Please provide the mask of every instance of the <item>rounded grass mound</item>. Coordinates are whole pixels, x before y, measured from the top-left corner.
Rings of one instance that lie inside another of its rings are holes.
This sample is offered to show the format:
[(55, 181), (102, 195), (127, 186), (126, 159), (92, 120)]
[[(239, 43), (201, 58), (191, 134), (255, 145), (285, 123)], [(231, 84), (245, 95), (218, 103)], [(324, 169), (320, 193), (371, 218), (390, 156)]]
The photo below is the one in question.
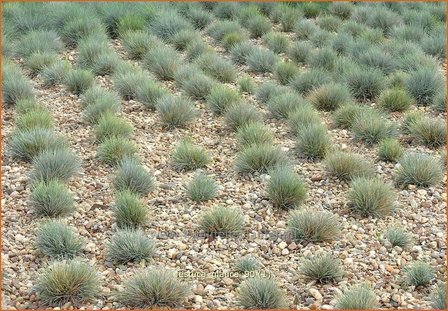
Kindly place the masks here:
[(59, 221), (50, 221), (45, 223), (38, 228), (36, 238), (36, 246), (39, 251), (50, 258), (59, 259), (71, 259), (78, 254), (82, 247), (82, 241), (69, 226)]
[(211, 89), (210, 93), (206, 99), (207, 107), (211, 110), (216, 114), (221, 114), (225, 112), (228, 108), (236, 104), (240, 101), (240, 96), (237, 92), (226, 86), (222, 85), (217, 85)]
[(178, 60), (179, 56), (175, 50), (159, 45), (149, 51), (144, 57), (144, 63), (145, 67), (153, 73), (159, 80), (166, 81), (174, 80), (174, 75), (176, 71), (179, 64)]
[(358, 69), (348, 73), (346, 78), (346, 82), (350, 91), (355, 98), (356, 99), (361, 101), (374, 100), (381, 92), (385, 87), (385, 80), (382, 72), (376, 69)]
[(96, 141), (100, 143), (112, 137), (126, 138), (129, 139), (132, 134), (133, 130), (133, 126), (123, 119), (119, 117), (112, 114), (106, 114), (102, 115), (94, 129), (95, 133)]
[(143, 58), (143, 57), (149, 50), (152, 43), (148, 34), (143, 31), (127, 31), (123, 36), (122, 40), (124, 49), (125, 49), (131, 59), (139, 60)]
[(136, 100), (140, 102), (151, 111), (155, 110), (157, 107), (157, 102), (166, 95), (167, 95), (167, 91), (157, 83), (150, 79), (145, 79), (140, 81), (135, 90), (135, 96)]
[(269, 49), (274, 52), (278, 54), (286, 52), (289, 46), (290, 42), (288, 38), (285, 34), (278, 32), (269, 32), (263, 36), (263, 38), (264, 42)]
[(144, 235), (143, 231), (126, 229), (121, 229), (113, 234), (111, 241), (108, 246), (109, 250), (109, 257), (114, 261), (118, 263), (122, 264), (133, 261), (138, 262), (145, 260), (149, 260), (153, 255), (155, 250), (155, 246), (153, 241), (152, 241)]
[(440, 282), (437, 286), (433, 291), (431, 295), (431, 307), (435, 309), (442, 310), (448, 309), (447, 308), (447, 293), (446, 282)]
[(38, 52), (31, 55), (30, 55), (28, 59), (25, 60), (25, 65), (30, 69), (32, 77), (33, 76), (35, 76), (39, 74), (44, 68), (49, 66), (55, 62), (56, 58), (55, 54), (49, 53), (42, 53)]
[(390, 242), (392, 246), (398, 246), (404, 249), (408, 247), (411, 244), (412, 240), (412, 235), (407, 232), (403, 229), (398, 227), (390, 227), (392, 228), (388, 228), (384, 235), (385, 238)]
[(272, 81), (266, 81), (261, 84), (258, 88), (256, 94), (257, 100), (264, 104), (270, 101), (273, 97), (277, 95), (281, 95), (283, 93), (290, 93), (290, 91), (286, 86), (282, 86)]
[(361, 177), (363, 176), (370, 177), (374, 175), (374, 167), (372, 163), (365, 159), (361, 155), (340, 151), (330, 154), (326, 157), (324, 162), (327, 172), (331, 175), (335, 176), (341, 180), (349, 180), (356, 177)]
[(249, 123), (240, 127), (237, 133), (237, 139), (240, 146), (245, 147), (252, 145), (261, 145), (265, 144), (269, 145), (272, 144), (274, 139), (272, 134), (267, 127), (260, 123), (257, 122), (253, 123)]
[(138, 195), (145, 196), (154, 189), (154, 183), (153, 176), (145, 170), (145, 168), (139, 164), (135, 158), (123, 158), (118, 164), (118, 168), (113, 182), (114, 188), (119, 191), (127, 190), (134, 193)]
[(168, 307), (173, 308), (182, 306), (182, 304), (186, 299), (190, 292), (187, 284), (178, 280), (175, 273), (169, 270), (157, 268), (140, 271), (133, 276), (124, 281), (124, 290), (117, 293), (116, 295), (117, 299), (122, 305), (137, 308), (147, 308)]
[(409, 127), (409, 131), (412, 138), (418, 143), (424, 145), (429, 148), (436, 148), (442, 146), (446, 144), (446, 121), (442, 119), (438, 118), (430, 118), (424, 117), (419, 119), (412, 123)]
[(229, 83), (233, 82), (236, 78), (236, 71), (232, 63), (218, 55), (213, 53), (206, 53), (202, 55), (195, 61), (199, 68), (206, 74), (219, 81), (223, 83)]
[(432, 104), (433, 100), (438, 93), (443, 87), (444, 83), (442, 78), (440, 74), (436, 70), (426, 68), (422, 68), (412, 73), (405, 82), (406, 87), (408, 91), (414, 98), (417, 104), (417, 105), (426, 106)]
[(54, 31), (40, 30), (31, 30), (20, 38), (15, 47), (16, 47), (15, 51), (17, 55), (27, 59), (30, 56), (34, 53), (57, 53), (62, 49), (63, 45), (58, 36)]
[(308, 209), (303, 210), (294, 210), (290, 213), (287, 225), (288, 230), (293, 240), (299, 243), (306, 242), (321, 242), (334, 240), (340, 233), (338, 221), (336, 216), (330, 212), (324, 211), (316, 211)]
[(250, 94), (254, 94), (256, 87), (256, 85), (254, 81), (250, 76), (246, 75), (245, 74), (238, 82), (238, 84), (240, 92)]
[(81, 102), (84, 108), (88, 108), (90, 106), (98, 105), (103, 103), (107, 104), (111, 106), (118, 105), (120, 100), (117, 92), (109, 91), (105, 88), (97, 85), (94, 85), (88, 89), (82, 94), (81, 98)]
[(57, 181), (51, 180), (46, 182), (42, 181), (34, 185), (30, 197), (30, 204), (32, 207), (35, 214), (39, 216), (48, 217), (60, 217), (68, 215), (75, 211), (74, 206), (73, 197), (64, 184)]
[(94, 77), (92, 72), (87, 70), (81, 69), (77, 69), (69, 72), (66, 76), (64, 82), (68, 90), (76, 95), (80, 95), (90, 88), (94, 82)]
[(330, 254), (326, 253), (319, 253), (304, 261), (301, 268), (301, 272), (306, 278), (310, 280), (314, 280), (320, 283), (326, 283), (339, 280), (343, 277), (343, 272), (341, 268), (341, 262)]
[(209, 77), (194, 70), (186, 72), (184, 76), (175, 79), (180, 84), (180, 88), (189, 96), (196, 100), (201, 100), (206, 99), (209, 94), (216, 84), (216, 81)]
[(135, 158), (136, 156), (137, 148), (133, 142), (125, 138), (119, 137), (112, 137), (105, 140), (100, 144), (98, 148), (97, 155), (98, 159), (104, 163), (112, 166), (116, 165), (125, 158)]
[(114, 213), (118, 228), (123, 229), (135, 229), (144, 226), (147, 222), (149, 218), (148, 214), (148, 208), (139, 200), (139, 196), (135, 193), (131, 192), (128, 189), (123, 191), (119, 191), (116, 195), (115, 203), (112, 209)]
[(202, 172), (197, 172), (191, 181), (186, 187), (186, 193), (190, 199), (196, 202), (200, 202), (209, 200), (215, 197), (218, 189), (216, 183), (213, 179)]
[(297, 146), (299, 154), (302, 156), (313, 159), (320, 159), (324, 158), (331, 148), (331, 143), (330, 138), (327, 132), (325, 125), (319, 122), (320, 123), (311, 123), (303, 127), (297, 134)]
[(65, 149), (67, 146), (67, 142), (65, 138), (54, 133), (53, 130), (38, 128), (34, 129), (14, 132), (11, 137), (8, 143), (12, 156), (26, 161), (30, 161), (44, 151), (49, 150)]
[(261, 122), (262, 120), (261, 114), (252, 106), (248, 104), (240, 103), (242, 104), (237, 104), (232, 106), (226, 111), (225, 115), (225, 119), (226, 123), (232, 130), (237, 131), (241, 127), (247, 124), (252, 123)]
[(238, 234), (242, 232), (244, 227), (244, 218), (242, 212), (238, 209), (219, 206), (215, 206), (210, 210), (204, 213), (200, 222), (200, 228), (207, 234), (216, 236), (221, 235), (234, 235)]
[(403, 155), (399, 162), (399, 166), (396, 172), (395, 181), (399, 186), (414, 185), (421, 187), (427, 187), (435, 185), (442, 180), (444, 171), (438, 160), (424, 153), (419, 153), (411, 152)]
[(119, 102), (108, 101), (100, 100), (100, 101), (94, 104), (90, 105), (85, 108), (84, 113), (85, 118), (89, 123), (94, 124), (98, 123), (101, 118), (106, 115), (112, 115), (116, 113), (120, 110), (120, 107)]
[(248, 146), (241, 151), (237, 156), (236, 160), (235, 165), (237, 172), (242, 173), (267, 173), (269, 169), (273, 168), (278, 165), (287, 164), (288, 160), (286, 156), (279, 147), (273, 146), (269, 144), (263, 143), (265, 144), (253, 144)]
[(274, 74), (275, 78), (279, 81), (281, 85), (286, 85), (290, 83), (294, 77), (298, 72), (298, 67), (294, 64), (290, 62), (281, 62), (277, 63), (274, 69)]
[(406, 268), (406, 284), (414, 286), (423, 286), (428, 285), (432, 281), (435, 276), (435, 273), (432, 267), (428, 263), (422, 262), (413, 262), (410, 266)]
[(125, 63), (127, 65), (122, 65), (123, 69), (119, 68), (113, 76), (113, 84), (117, 91), (124, 100), (128, 100), (135, 99), (137, 95), (137, 91), (142, 82), (147, 78), (143, 72), (143, 71), (138, 70), (132, 66)]
[(317, 109), (325, 111), (333, 111), (345, 104), (352, 102), (352, 99), (349, 91), (344, 85), (340, 84), (327, 84), (321, 86), (310, 93), (308, 97), (310, 102), (314, 105)]
[(306, 127), (313, 124), (317, 124), (321, 123), (321, 120), (319, 114), (313, 106), (310, 103), (306, 102), (301, 105), (288, 115), (288, 124), (291, 131), (293, 135), (298, 136), (302, 131)]
[(358, 177), (353, 179), (350, 185), (350, 189), (348, 195), (350, 209), (364, 217), (368, 216), (379, 217), (383, 217), (392, 213), (395, 207), (395, 196), (391, 186), (383, 182), (377, 178)]
[(353, 286), (351, 287), (338, 297), (336, 303), (336, 309), (343, 309), (352, 310), (356, 309), (360, 310), (377, 309), (378, 307), (378, 301), (376, 296), (372, 289), (366, 285), (362, 284), (363, 285)]
[(383, 139), (392, 137), (396, 134), (397, 130), (395, 124), (388, 121), (385, 116), (375, 110), (371, 109), (366, 109), (359, 112), (354, 116), (353, 121), (351, 128), (355, 139), (363, 142), (368, 145), (372, 145), (376, 144)]
[(237, 289), (237, 296), (238, 304), (242, 306), (245, 309), (280, 309), (286, 306), (285, 295), (273, 279), (263, 277), (259, 276), (255, 276), (244, 281)]
[(270, 200), (274, 207), (286, 210), (295, 208), (301, 205), (305, 199), (307, 194), (307, 187), (300, 177), (292, 171), (291, 167), (285, 166), (278, 166), (270, 172), (270, 177), (267, 187), (267, 193)]
[(38, 296), (44, 305), (54, 307), (63, 305), (69, 302), (76, 306), (89, 301), (98, 296), (100, 285), (99, 276), (96, 269), (86, 263), (74, 259), (69, 261), (56, 261), (44, 270), (38, 278), (36, 287), (35, 288)]
[(171, 156), (171, 164), (175, 170), (193, 170), (204, 167), (210, 162), (210, 158), (207, 152), (203, 148), (195, 146), (188, 140), (184, 140), (179, 143), (174, 151)]
[(258, 268), (258, 264), (257, 260), (254, 257), (248, 256), (245, 257), (236, 262), (235, 266), (235, 270), (242, 273), (253, 271), (256, 271)]
[(25, 99), (33, 99), (35, 95), (35, 91), (28, 79), (19, 71), (15, 67), (11, 68), (8, 66), (4, 65), (2, 69), (2, 98), (5, 104), (14, 104), (19, 101)]
[(16, 118), (16, 127), (20, 130), (29, 130), (41, 128), (42, 129), (52, 129), (54, 125), (54, 121), (53, 117), (47, 109), (43, 108), (41, 109), (35, 109), (31, 111), (24, 113), (20, 115)]
[(359, 105), (353, 103), (350, 103), (342, 105), (333, 112), (332, 116), (332, 120), (335, 126), (339, 128), (346, 129), (350, 128), (352, 125), (356, 115), (361, 111), (363, 110), (363, 107)]
[(170, 128), (181, 127), (185, 127), (188, 123), (192, 122), (198, 113), (197, 109), (195, 108), (193, 103), (189, 99), (177, 96), (164, 96), (157, 101), (156, 106), (162, 122), (165, 127)]
[(301, 106), (306, 104), (304, 99), (298, 94), (294, 92), (285, 92), (287, 93), (282, 93), (278, 95), (273, 95), (267, 102), (267, 107), (270, 112), (274, 118), (280, 119), (287, 118), (289, 114), (293, 112)]
[(39, 74), (43, 81), (43, 85), (47, 87), (55, 85), (62, 84), (65, 80), (67, 75), (72, 69), (71, 64), (67, 61), (61, 60), (63, 61), (56, 60), (56, 61), (42, 69)]
[(275, 64), (279, 61), (279, 57), (272, 51), (268, 49), (258, 47), (253, 49), (248, 53), (247, 58), (247, 63), (250, 70), (256, 73), (262, 73), (271, 72), (274, 70)]
[(408, 110), (413, 103), (413, 99), (405, 90), (398, 88), (393, 88), (385, 91), (380, 94), (378, 101), (381, 108), (387, 111), (392, 112), (402, 112)]
[(45, 150), (32, 160), (33, 169), (31, 173), (31, 179), (34, 181), (49, 181), (53, 180), (66, 181), (70, 179), (74, 174), (78, 172), (80, 165), (79, 161), (76, 155), (67, 149), (57, 149), (53, 150)]
[(398, 160), (403, 154), (404, 151), (398, 140), (393, 138), (387, 138), (379, 142), (378, 147), (378, 153), (379, 159), (385, 161), (394, 162)]
[(311, 91), (316, 88), (322, 85), (332, 82), (331, 76), (323, 70), (318, 68), (312, 68), (309, 70), (298, 74), (294, 77), (290, 83), (290, 87), (299, 93), (305, 96)]

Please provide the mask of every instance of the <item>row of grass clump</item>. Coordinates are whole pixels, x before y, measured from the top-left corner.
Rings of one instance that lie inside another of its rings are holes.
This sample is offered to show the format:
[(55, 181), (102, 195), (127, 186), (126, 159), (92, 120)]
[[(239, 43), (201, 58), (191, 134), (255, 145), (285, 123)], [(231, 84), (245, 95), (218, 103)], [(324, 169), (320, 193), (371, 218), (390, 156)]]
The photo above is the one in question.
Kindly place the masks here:
[[(60, 218), (74, 213), (75, 206), (73, 197), (65, 184), (78, 172), (80, 165), (78, 158), (69, 148), (67, 140), (62, 136), (54, 132), (54, 120), (47, 108), (36, 101), (33, 89), (17, 65), (8, 63), (3, 68), (4, 79), (2, 84), (8, 86), (2, 92), (12, 95), (11, 100), (7, 103), (15, 106), (16, 118), (16, 128), (9, 141), (9, 147), (14, 157), (32, 163), (30, 204), (36, 217), (48, 218), (38, 226), (36, 233), (36, 246), (39, 252), (54, 262), (47, 267), (39, 277), (35, 288), (42, 302), (48, 305), (59, 305), (72, 300), (84, 301), (94, 296), (99, 282), (99, 277), (93, 268), (88, 264), (73, 258), (80, 254), (85, 242), (74, 230)], [(67, 287), (77, 288), (74, 297), (67, 297)], [(6, 75), (11, 69), (14, 74)], [(35, 73), (31, 68), (31, 75)]]

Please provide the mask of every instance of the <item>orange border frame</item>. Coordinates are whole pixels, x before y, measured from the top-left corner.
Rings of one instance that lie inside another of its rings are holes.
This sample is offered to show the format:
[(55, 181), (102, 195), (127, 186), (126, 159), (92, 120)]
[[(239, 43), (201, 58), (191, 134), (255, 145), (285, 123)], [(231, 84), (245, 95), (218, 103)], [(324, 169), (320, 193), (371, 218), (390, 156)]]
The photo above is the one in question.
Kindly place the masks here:
[[(280, 2), (336, 2), (337, 1), (318, 0), (305, 1), (299, 0), (247, 0), (243, 1), (237, 0), (178, 0), (171, 1), (161, 0), (142, 0), (138, 1), (126, 0), (75, 0), (74, 2), (200, 2)], [(447, 16), (446, 19), (446, 24), (448, 19), (448, 0), (428, 0), (424, 1), (412, 0), (391, 0), (387, 1), (381, 0), (356, 0), (352, 1), (348, 0), (336, 0), (339, 2), (445, 2), (446, 6), (445, 11)], [(45, 1), (33, 0), (1, 0), (0, 5), (0, 29), (2, 30), (3, 3), (15, 2), (73, 2), (68, 0), (49, 0)], [(3, 310), (3, 282), (2, 257), (2, 253), (0, 253), (0, 310)], [(0, 152), (2, 151), (3, 145), (3, 135), (2, 128), (0, 128)], [(0, 103), (0, 117), (3, 123), (2, 115), (3, 105), (3, 99)], [(0, 220), (0, 246), (2, 249), (2, 236), (1, 231), (2, 227), (2, 223)], [(448, 57), (447, 55), (445, 60), (446, 70), (446, 77), (448, 73)], [(448, 228), (445, 233), (446, 245), (448, 245)], [(446, 48), (448, 51), (448, 31), (446, 31)], [(305, 310), (303, 309), (283, 309), (276, 311)], [(448, 271), (448, 252), (446, 255), (446, 271)], [(150, 309), (130, 309), (128, 310), (141, 311), (146, 311)], [(48, 309), (23, 309), (26, 310), (43, 311)], [(448, 224), (448, 205), (446, 208), (446, 219)], [(446, 152), (448, 153), (448, 138), (447, 136)], [(0, 50), (2, 47), (2, 38), (0, 38)], [(176, 309), (178, 311), (189, 310), (191, 309)], [(446, 87), (448, 90), (448, 79), (446, 79)], [(2, 165), (0, 168), (0, 176), (2, 176)], [(2, 60), (0, 57), (0, 69), (2, 66)], [(2, 73), (0, 70), (0, 79), (2, 82)], [(444, 120), (448, 128), (448, 119)], [(412, 311), (418, 311), (424, 309), (412, 309)], [(2, 206), (0, 201), (0, 212), (2, 212)], [(75, 311), (81, 311), (81, 309), (71, 309)], [(448, 194), (448, 184), (445, 189)], [(3, 157), (0, 160), (0, 164), (2, 164)], [(0, 200), (2, 197), (2, 192), (0, 192)], [(448, 276), (446, 274), (446, 281), (448, 280)], [(85, 311), (89, 311), (89, 309), (82, 309)], [(0, 93), (2, 88), (0, 83)], [(219, 311), (217, 310), (211, 309), (211, 311)], [(202, 309), (193, 309), (197, 311)], [(382, 311), (385, 309), (376, 309)], [(239, 311), (243, 309), (235, 309)], [(447, 164), (445, 167), (448, 170)], [(236, 310), (234, 309), (226, 309), (229, 310)], [(252, 310), (255, 311), (262, 311), (260, 310)], [(445, 111), (447, 113), (447, 107)]]

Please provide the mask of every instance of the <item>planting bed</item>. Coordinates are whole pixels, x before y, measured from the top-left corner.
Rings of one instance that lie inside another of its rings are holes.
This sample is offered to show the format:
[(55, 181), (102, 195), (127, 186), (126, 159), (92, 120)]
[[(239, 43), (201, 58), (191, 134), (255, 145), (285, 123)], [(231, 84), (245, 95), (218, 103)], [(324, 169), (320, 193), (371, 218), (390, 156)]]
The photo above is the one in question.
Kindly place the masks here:
[(446, 308), (446, 20), (444, 3), (207, 3), (8, 3), (3, 5), (2, 98), (2, 309), (120, 309), (143, 308), (222, 309), (413, 309)]

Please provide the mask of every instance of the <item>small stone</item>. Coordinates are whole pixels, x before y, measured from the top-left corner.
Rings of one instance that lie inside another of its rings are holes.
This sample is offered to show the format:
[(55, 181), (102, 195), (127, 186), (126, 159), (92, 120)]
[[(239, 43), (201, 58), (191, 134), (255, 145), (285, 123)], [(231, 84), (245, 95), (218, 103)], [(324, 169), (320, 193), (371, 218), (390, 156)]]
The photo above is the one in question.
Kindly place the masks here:
[(311, 181), (315, 182), (316, 181), (320, 181), (324, 178), (320, 175), (314, 175), (311, 177)]
[(201, 295), (201, 296), (205, 294), (206, 293), (204, 288), (202, 284), (198, 284), (194, 290), (192, 291), (197, 295)]
[(207, 286), (206, 284), (205, 291), (211, 294), (215, 293), (216, 289), (213, 285), (208, 284)]
[(417, 189), (417, 194), (422, 197), (425, 197), (427, 195), (427, 191), (423, 189), (419, 189), (418, 191)]
[(321, 309), (324, 310), (332, 310), (333, 308), (333, 306), (325, 304), (321, 306)]
[(309, 291), (309, 292), (315, 299), (321, 301), (323, 297), (322, 296), (318, 290), (314, 288), (310, 288)]
[(347, 257), (349, 258), (344, 259), (344, 263), (348, 265), (352, 265), (353, 263), (353, 258)]
[(293, 243), (289, 244), (288, 248), (289, 250), (293, 250), (297, 249), (297, 244), (295, 242), (291, 242)]
[(94, 252), (95, 248), (96, 248), (95, 244), (91, 242), (92, 243), (88, 243), (86, 246), (86, 250), (89, 252)]
[(229, 286), (233, 284), (233, 280), (229, 278), (225, 277), (227, 278), (223, 278), (223, 280), (222, 280), (225, 285)]
[(201, 302), (202, 304), (203, 300), (202, 296), (198, 295), (195, 295), (195, 302), (200, 304)]
[(288, 255), (289, 254), (289, 250), (286, 248), (284, 248), (281, 252), (282, 255)]
[(283, 250), (284, 249), (287, 247), (287, 243), (283, 241), (282, 242), (278, 244), (278, 247)]
[(393, 294), (392, 297), (393, 300), (399, 303), (401, 302), (401, 297), (397, 294)]

